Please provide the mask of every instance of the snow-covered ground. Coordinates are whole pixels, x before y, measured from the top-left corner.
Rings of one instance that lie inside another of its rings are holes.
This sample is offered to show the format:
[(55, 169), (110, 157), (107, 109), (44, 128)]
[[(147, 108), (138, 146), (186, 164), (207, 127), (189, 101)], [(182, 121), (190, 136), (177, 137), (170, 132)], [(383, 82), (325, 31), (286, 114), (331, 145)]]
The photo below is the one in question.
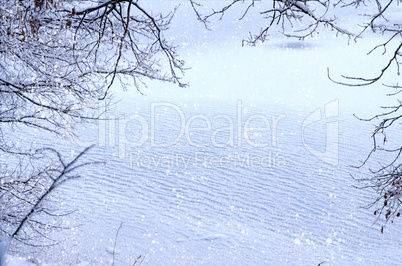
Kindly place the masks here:
[[(343, 74), (368, 76), (378, 73), (378, 67), (385, 59), (380, 56), (369, 57), (365, 54), (379, 41), (373, 36), (369, 41), (347, 44), (347, 39), (337, 38), (330, 32), (323, 32), (316, 38), (304, 41), (290, 40), (274, 34), (269, 42), (253, 47), (241, 47), (241, 35), (248, 32), (244, 29), (256, 22), (250, 21), (233, 24), (230, 19), (217, 25), (215, 31), (206, 31), (196, 21), (188, 6), (182, 5), (171, 31), (176, 42), (181, 45), (179, 52), (191, 68), (184, 77), (191, 85), (186, 89), (169, 84), (151, 83), (144, 97), (135, 90), (124, 92), (116, 86), (114, 93), (121, 102), (109, 116), (127, 115), (118, 121), (83, 130), (82, 135), (76, 142), (84, 147), (96, 142), (99, 146), (90, 154), (95, 161), (107, 161), (107, 166), (89, 167), (82, 179), (67, 184), (59, 192), (58, 196), (63, 208), (79, 210), (65, 219), (73, 225), (83, 225), (71, 231), (63, 231), (51, 237), (63, 240), (59, 245), (42, 249), (10, 250), (9, 265), (108, 265), (114, 261), (118, 265), (132, 265), (136, 259), (150, 265), (170, 264), (243, 265), (316, 265), (324, 261), (329, 265), (375, 265), (398, 264), (402, 233), (400, 222), (389, 224), (382, 235), (371, 211), (359, 207), (371, 202), (374, 194), (353, 188), (355, 184), (349, 174), (359, 175), (362, 171), (349, 167), (359, 163), (370, 150), (372, 125), (356, 120), (352, 115), (367, 116), (375, 114), (380, 106), (396, 100), (385, 96), (387, 92), (380, 86), (353, 88), (336, 85), (327, 79), (327, 66), (335, 78)], [(175, 138), (181, 134), (182, 124), (207, 130), (187, 131), (176, 143)], [(246, 127), (263, 127), (269, 124), (269, 131), (250, 131), (248, 138), (243, 134)], [(317, 111), (323, 118), (306, 126), (306, 119)], [(324, 156), (325, 149), (334, 143), (340, 148)], [(69, 150), (64, 142), (55, 139), (54, 146)], [(329, 123), (339, 130), (333, 136), (327, 131)], [(152, 137), (156, 144), (175, 142), (167, 147), (156, 147), (151, 142)], [(325, 156), (336, 158), (336, 164), (326, 164)], [(328, 107), (334, 108), (333, 117), (325, 118)], [(253, 147), (250, 143), (267, 143), (266, 147)], [(144, 135), (147, 139), (142, 146), (135, 147)], [(243, 163), (244, 158), (252, 158), (254, 164)], [(35, 259), (20, 259), (26, 253)]]

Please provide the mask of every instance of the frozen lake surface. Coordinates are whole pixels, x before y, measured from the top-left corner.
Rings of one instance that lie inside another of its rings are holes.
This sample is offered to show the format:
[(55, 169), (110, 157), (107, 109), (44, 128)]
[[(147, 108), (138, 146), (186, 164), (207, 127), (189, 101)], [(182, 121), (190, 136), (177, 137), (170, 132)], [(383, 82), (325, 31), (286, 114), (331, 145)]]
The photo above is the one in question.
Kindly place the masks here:
[[(152, 148), (149, 141), (140, 147), (126, 149), (126, 154), (122, 157), (121, 147), (97, 147), (87, 156), (91, 160), (108, 162), (106, 166), (89, 167), (83, 175), (83, 179), (70, 182), (60, 190), (57, 196), (64, 209), (78, 209), (79, 211), (65, 218), (74, 225), (83, 225), (72, 232), (62, 231), (58, 237), (65, 240), (59, 245), (39, 252), (38, 257), (48, 261), (75, 264), (81, 262), (106, 265), (111, 263), (116, 234), (121, 224), (116, 244), (115, 263), (119, 265), (131, 265), (139, 255), (145, 257), (144, 262), (151, 264), (198, 264), (217, 265), (261, 264), (276, 265), (290, 264), (303, 265), (315, 265), (323, 261), (329, 261), (333, 265), (352, 265), (382, 264), (384, 259), (394, 263), (400, 247), (401, 230), (398, 222), (387, 227), (384, 234), (380, 233), (380, 225), (376, 224), (371, 211), (360, 208), (370, 202), (374, 194), (352, 188), (355, 183), (349, 174), (359, 175), (359, 171), (349, 166), (358, 164), (369, 149), (369, 139), (370, 125), (363, 126), (351, 117), (338, 116), (330, 120), (339, 126), (339, 153), (332, 155), (338, 158), (337, 165), (330, 165), (310, 153), (307, 146), (324, 152), (326, 141), (326, 121), (310, 125), (302, 131), (302, 125), (309, 113), (304, 111), (284, 113), (279, 106), (248, 106), (242, 101), (242, 124), (254, 115), (266, 116), (269, 122), (273, 117), (280, 118), (276, 132), (270, 131), (249, 137), (255, 142), (268, 140), (268, 146), (261, 148), (252, 147), (243, 139), (243, 145), (234, 147), (224, 146), (196, 147), (189, 145), (185, 135), (178, 144), (167, 147)], [(169, 107), (165, 108), (155, 107), (155, 140), (165, 144), (179, 134), (180, 117)], [(196, 108), (179, 106), (188, 121), (192, 116), (201, 114), (213, 120), (214, 116), (224, 113), (236, 119), (239, 102), (232, 105), (202, 103)], [(126, 120), (119, 124), (125, 126), (126, 141), (138, 133), (139, 124)], [(211, 133), (207, 131), (191, 135), (191, 140), (197, 143), (207, 143), (211, 138)], [(228, 130), (214, 136), (217, 142), (224, 143), (230, 136)], [(212, 129), (226, 127), (225, 123), (214, 122)], [(151, 121), (144, 106), (141, 114)], [(198, 124), (194, 118), (192, 128), (206, 126)], [(274, 143), (271, 135), (277, 135)]]

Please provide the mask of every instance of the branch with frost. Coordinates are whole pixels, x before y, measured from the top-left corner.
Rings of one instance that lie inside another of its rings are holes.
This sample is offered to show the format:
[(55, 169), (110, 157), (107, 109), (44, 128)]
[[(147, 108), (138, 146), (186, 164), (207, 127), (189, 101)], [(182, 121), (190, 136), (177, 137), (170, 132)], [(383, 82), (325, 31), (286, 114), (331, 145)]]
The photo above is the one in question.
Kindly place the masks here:
[(44, 148), (36, 151), (37, 155), (41, 160), (55, 156), (47, 165), (36, 171), (28, 175), (22, 174), (32, 166), (20, 164), (17, 168), (21, 168), (8, 173), (2, 173), (2, 183), (0, 189), (2, 213), (0, 230), (5, 234), (19, 242), (30, 245), (37, 246), (33, 233), (40, 237), (48, 240), (52, 244), (57, 243), (47, 236), (49, 230), (69, 229), (61, 225), (51, 224), (45, 221), (44, 216), (57, 217), (69, 215), (72, 212), (58, 213), (46, 206), (51, 199), (51, 196), (56, 189), (68, 181), (79, 178), (79, 175), (75, 174), (80, 168), (90, 165), (102, 163), (100, 162), (89, 162), (79, 163), (80, 159), (94, 146), (90, 146), (78, 154), (73, 160), (66, 162), (58, 151), (52, 148)]
[(328, 18), (327, 14), (330, 7), (330, 1), (310, 0), (312, 1), (296, 0), (291, 1), (287, 0), (276, 0), (270, 1), (270, 5), (269, 9), (264, 6), (269, 2), (255, 1), (235, 0), (224, 6), (219, 9), (214, 9), (206, 15), (202, 16), (199, 10), (203, 6), (193, 0), (189, 0), (199, 20), (207, 26), (211, 19), (216, 16), (220, 19), (228, 12), (232, 9), (238, 8), (242, 4), (246, 5), (241, 9), (243, 10), (239, 18), (240, 21), (247, 16), (251, 9), (255, 9), (260, 10), (259, 13), (267, 22), (267, 26), (261, 28), (260, 33), (253, 35), (251, 33), (249, 38), (243, 42), (254, 46), (257, 42), (262, 42), (266, 40), (268, 33), (276, 28), (286, 36), (301, 39), (311, 36), (318, 31), (319, 27), (327, 27), (337, 32), (337, 34), (342, 34), (351, 38), (355, 36), (353, 33), (337, 25), (337, 17)]
[(182, 86), (187, 86), (181, 80), (185, 70), (183, 61), (179, 59), (174, 45), (167, 41), (164, 34), (170, 25), (176, 9), (166, 14), (158, 12), (154, 14), (142, 7), (138, 1), (128, 0), (114, 0), (98, 2), (92, 1), (43, 1), (39, 2), (15, 0), (11, 1), (1, 1), (0, 18), (0, 106), (0, 122), (33, 127), (44, 130), (58, 132), (71, 129), (72, 125), (86, 121), (99, 119), (99, 100), (110, 100), (109, 94), (111, 86), (119, 81), (125, 89), (131, 82), (141, 94), (149, 79), (176, 83)]
[[(356, 87), (357, 86), (365, 86), (373, 84), (377, 82), (382, 78), (385, 73), (392, 65), (393, 62), (396, 67), (398, 77), (400, 74), (400, 67), (401, 63), (400, 60), (402, 57), (402, 41), (394, 51), (392, 57), (391, 57), (386, 65), (380, 70), (380, 74), (374, 77), (370, 78), (354, 77), (343, 75), (342, 74), (342, 78), (346, 79), (348, 82), (343, 82), (335, 80), (330, 76), (329, 69), (327, 70), (328, 77), (331, 81), (337, 84), (348, 86)], [(374, 49), (376, 49), (380, 46), (386, 46), (386, 43), (383, 44), (375, 47)], [(373, 50), (368, 53), (370, 54)], [(351, 82), (356, 82), (354, 83), (349, 83)]]

